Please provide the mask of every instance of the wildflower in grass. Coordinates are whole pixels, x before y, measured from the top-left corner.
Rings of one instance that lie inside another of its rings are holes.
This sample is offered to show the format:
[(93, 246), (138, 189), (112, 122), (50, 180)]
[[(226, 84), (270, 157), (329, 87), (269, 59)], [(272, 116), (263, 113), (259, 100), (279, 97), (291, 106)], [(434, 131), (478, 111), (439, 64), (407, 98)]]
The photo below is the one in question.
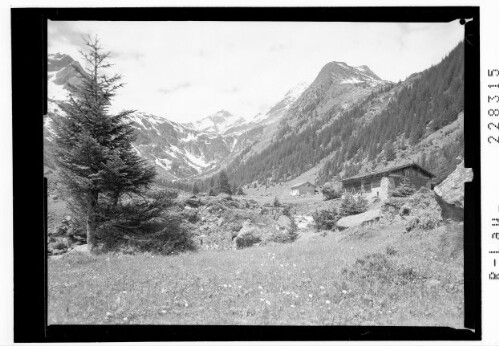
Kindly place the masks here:
[(347, 291), (346, 290), (342, 290), (343, 295), (344, 294), (347, 294)]
[(301, 272), (304, 274), (307, 272), (303, 271)]
[(263, 290), (262, 286), (258, 286), (258, 289)]
[(270, 301), (266, 300), (265, 302), (267, 305), (271, 305)]
[(331, 303), (330, 300), (326, 300), (326, 302), (325, 300), (326, 304), (330, 304)]
[(225, 288), (227, 288), (227, 285), (225, 284), (222, 286)]
[(312, 298), (314, 296), (311, 294), (309, 294), (309, 297)]
[(320, 289), (323, 290), (326, 288), (324, 286), (320, 286)]
[(129, 318), (125, 317), (122, 319), (126, 322), (129, 320), (127, 319)]
[(296, 264), (293, 264), (293, 267), (296, 267)]
[(295, 305), (291, 304), (293, 305), (290, 305), (291, 308), (295, 308)]

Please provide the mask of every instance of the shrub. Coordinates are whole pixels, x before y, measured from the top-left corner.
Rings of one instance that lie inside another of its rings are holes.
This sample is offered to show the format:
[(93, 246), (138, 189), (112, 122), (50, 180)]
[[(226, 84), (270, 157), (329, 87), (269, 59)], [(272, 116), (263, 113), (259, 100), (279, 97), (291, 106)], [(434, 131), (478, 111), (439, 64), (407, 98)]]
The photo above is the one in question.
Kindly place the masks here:
[(239, 249), (252, 246), (254, 244), (261, 242), (261, 237), (255, 232), (251, 230), (249, 230), (241, 234), (239, 234), (236, 238), (236, 247)]
[(150, 222), (140, 225), (140, 228), (125, 230), (117, 226), (112, 226), (106, 231), (101, 239), (104, 251), (113, 251), (130, 253), (139, 252), (150, 252), (165, 255), (169, 255), (191, 250), (195, 250), (196, 246), (192, 235), (188, 229), (182, 226), (180, 217), (176, 216), (168, 216), (166, 217), (158, 218)]
[(54, 243), (53, 248), (53, 249), (62, 250), (67, 248), (66, 244), (62, 241), (60, 240), (56, 240), (58, 241)]
[(411, 219), (406, 227), (406, 231), (408, 232), (416, 230), (430, 230), (435, 228), (439, 225), (440, 221), (436, 218), (435, 218), (428, 214), (422, 214)]
[(334, 229), (339, 218), (339, 215), (336, 209), (331, 209), (333, 210), (323, 210), (317, 211), (312, 214), (315, 224), (316, 229), (319, 230), (330, 230)]
[(214, 188), (213, 187), (209, 189), (208, 195), (211, 196), (216, 196), (217, 194)]
[(402, 197), (409, 196), (415, 193), (417, 191), (416, 190), (414, 186), (410, 181), (408, 177), (404, 177), (400, 185), (397, 187), (392, 191), (391, 192), (391, 196), (396, 197)]
[(276, 196), (273, 202), (273, 206), (276, 207), (281, 207), (281, 204), (278, 198), (276, 197), (278, 196)]
[(344, 197), (341, 202), (340, 210), (342, 215), (345, 216), (357, 214), (367, 211), (368, 201), (363, 197), (359, 195), (356, 197), (349, 193), (346, 193)]
[(291, 218), (292, 222), (294, 222), (294, 220), (291, 216), (291, 206), (287, 205), (286, 205), (282, 211), (282, 214)]
[(323, 198), (325, 201), (330, 200), (337, 199), (341, 197), (341, 191), (335, 190), (332, 186), (328, 185), (325, 185), (322, 190)]

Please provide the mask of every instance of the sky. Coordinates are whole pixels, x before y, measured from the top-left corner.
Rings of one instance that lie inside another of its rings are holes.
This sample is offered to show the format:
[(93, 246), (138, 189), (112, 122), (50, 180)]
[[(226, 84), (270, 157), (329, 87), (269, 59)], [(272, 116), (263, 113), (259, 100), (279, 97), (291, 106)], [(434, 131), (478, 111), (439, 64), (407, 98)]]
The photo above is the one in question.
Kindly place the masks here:
[(127, 108), (166, 117), (171, 120), (184, 123), (198, 120), (223, 109), (235, 115), (249, 118), (267, 110), (281, 99), (288, 90), (302, 82), (311, 83), (324, 65), (331, 61), (341, 61), (353, 66), (366, 65), (382, 79), (398, 82), (437, 63), (463, 39), (465, 28), (456, 21), (448, 23), (376, 23), (260, 22), (117, 22), (95, 21), (48, 21), (48, 53), (64, 53), (82, 62), (79, 51), (84, 48), (83, 35), (98, 36), (103, 49), (111, 52), (110, 62), (114, 64), (109, 73), (120, 73), (126, 84), (114, 99), (111, 111), (117, 112)]

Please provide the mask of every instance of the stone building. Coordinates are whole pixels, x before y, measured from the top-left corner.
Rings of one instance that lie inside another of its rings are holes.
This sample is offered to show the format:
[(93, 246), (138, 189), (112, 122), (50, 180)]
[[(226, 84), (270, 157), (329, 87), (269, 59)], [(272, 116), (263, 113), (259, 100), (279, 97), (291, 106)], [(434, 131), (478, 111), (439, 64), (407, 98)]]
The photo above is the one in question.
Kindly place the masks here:
[(386, 199), (390, 196), (390, 191), (399, 186), (404, 178), (408, 178), (411, 184), (417, 189), (423, 186), (431, 188), (432, 179), (436, 176), (415, 163), (408, 164), (400, 165), (377, 171), (347, 178), (342, 180), (342, 184), (343, 190), (355, 194), (360, 194), (365, 197), (370, 198), (378, 197), (382, 200)]

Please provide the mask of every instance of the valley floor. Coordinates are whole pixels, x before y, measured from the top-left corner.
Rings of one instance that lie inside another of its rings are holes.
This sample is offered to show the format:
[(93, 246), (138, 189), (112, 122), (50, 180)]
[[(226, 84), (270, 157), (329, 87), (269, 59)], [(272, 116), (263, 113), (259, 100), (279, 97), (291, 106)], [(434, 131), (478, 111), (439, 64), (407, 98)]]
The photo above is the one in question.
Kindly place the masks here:
[(203, 251), (172, 256), (155, 256), (148, 254), (124, 255), (89, 255), (73, 252), (62, 256), (49, 258), (48, 273), (48, 324), (248, 324), (271, 325), (377, 325), (406, 326), (446, 326), (463, 329), (463, 273), (462, 252), (453, 259), (442, 242), (451, 232), (462, 231), (457, 225), (447, 225), (428, 231), (407, 232), (401, 223), (388, 226), (361, 227), (333, 233), (303, 232), (297, 242), (289, 244), (270, 244), (266, 246), (226, 251)]

